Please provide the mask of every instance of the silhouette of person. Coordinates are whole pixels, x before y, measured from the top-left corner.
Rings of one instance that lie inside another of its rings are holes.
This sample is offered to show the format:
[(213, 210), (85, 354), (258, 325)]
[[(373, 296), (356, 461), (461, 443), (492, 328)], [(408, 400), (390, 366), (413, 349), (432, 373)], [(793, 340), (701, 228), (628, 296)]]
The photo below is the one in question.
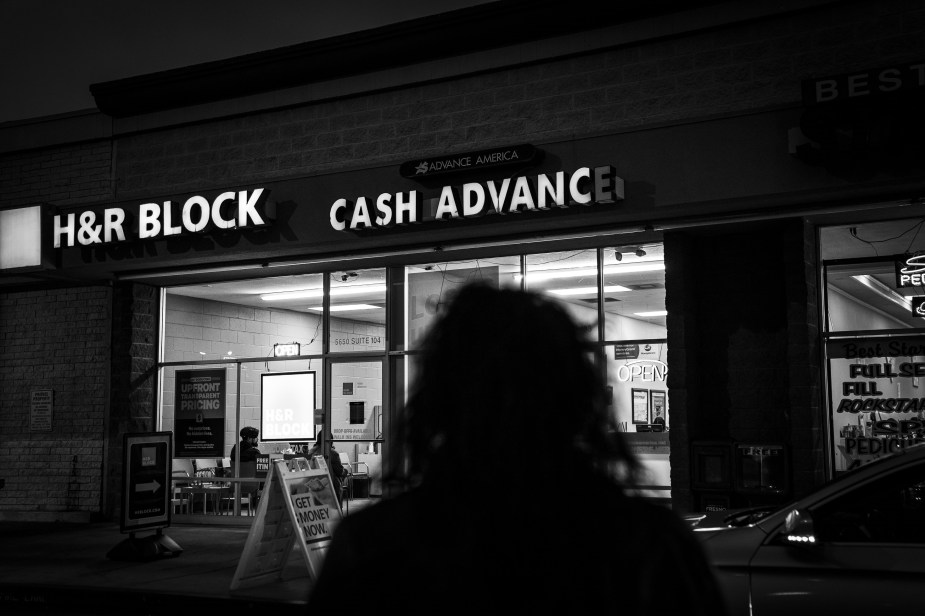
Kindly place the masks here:
[(325, 459), (329, 469), (333, 490), (338, 500), (340, 504), (343, 496), (343, 482), (348, 474), (341, 461), (338, 452), (336, 451), (332, 442), (330, 446), (330, 455), (325, 455), (324, 450), (324, 438), (323, 433), (319, 433), (314, 444), (305, 457), (309, 459), (316, 455), (321, 456)]
[[(241, 458), (241, 462), (252, 462), (256, 461), (257, 457), (261, 452), (258, 446), (258, 440), (259, 430), (250, 426), (246, 426), (240, 430), (241, 444), (240, 442)], [(237, 445), (232, 447), (230, 454), (230, 460), (234, 463), (237, 453)]]
[(593, 349), (564, 307), (537, 294), (476, 284), (463, 287), (426, 335), (401, 430), (406, 459), (397, 466), (407, 490), (345, 517), (337, 528), (307, 602), (308, 614), (338, 609), (346, 596), (354, 603), (375, 602), (401, 613), (594, 613), (606, 607), (621, 614), (723, 615), (726, 611), (712, 571), (693, 533), (671, 509), (631, 496), (629, 489), (640, 469), (608, 411), (605, 385), (592, 359)]

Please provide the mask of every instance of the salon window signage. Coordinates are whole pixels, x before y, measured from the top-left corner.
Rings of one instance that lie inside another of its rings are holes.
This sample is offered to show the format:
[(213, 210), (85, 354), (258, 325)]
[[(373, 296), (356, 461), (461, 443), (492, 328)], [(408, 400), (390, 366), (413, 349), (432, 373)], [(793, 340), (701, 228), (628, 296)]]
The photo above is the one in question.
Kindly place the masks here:
[(898, 288), (925, 286), (925, 253), (900, 255), (894, 258), (896, 280), (896, 284)]
[(221, 230), (258, 228), (270, 224), (276, 216), (272, 204), (267, 202), (268, 190), (258, 188), (253, 190), (227, 191), (210, 198), (200, 195), (194, 195), (184, 200), (143, 203), (132, 209), (108, 207), (100, 211), (95, 209), (59, 214), (54, 217), (53, 238), (55, 248), (99, 245), (132, 240), (151, 240)]
[(331, 228), (338, 231), (358, 231), (370, 229), (383, 229), (404, 225), (435, 221), (468, 220), (491, 214), (505, 215), (527, 212), (542, 212), (557, 208), (569, 208), (576, 205), (587, 206), (618, 203), (624, 199), (624, 181), (616, 175), (615, 167), (609, 166), (582, 167), (570, 173), (563, 171), (552, 173), (442, 186), (430, 200), (434, 213), (425, 221), (424, 195), (418, 190), (396, 193), (382, 193), (375, 197), (359, 196), (352, 199), (340, 198), (333, 203), (329, 211)]
[(524, 144), (439, 157), (420, 159), (403, 163), (400, 167), (400, 173), (403, 177), (413, 179), (422, 179), (440, 175), (479, 170), (501, 166), (508, 166), (528, 164), (537, 161), (540, 157), (541, 151), (529, 144)]
[(852, 73), (807, 80), (802, 81), (802, 98), (805, 106), (880, 96), (902, 91), (925, 88), (925, 60), (873, 69), (861, 70)]
[(856, 467), (882, 455), (894, 452), (925, 439), (925, 422), (922, 418), (925, 403), (925, 337), (914, 336), (883, 338), (857, 338), (826, 342), (830, 379), (830, 418), (836, 470), (841, 471)]
[(914, 318), (921, 319), (925, 319), (925, 296), (916, 296), (910, 298), (912, 315)]

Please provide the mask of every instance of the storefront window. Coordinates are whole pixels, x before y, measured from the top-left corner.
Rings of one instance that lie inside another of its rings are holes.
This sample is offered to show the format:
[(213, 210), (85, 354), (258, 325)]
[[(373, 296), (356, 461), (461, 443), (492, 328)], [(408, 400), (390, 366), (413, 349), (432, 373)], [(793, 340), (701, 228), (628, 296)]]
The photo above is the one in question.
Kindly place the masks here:
[(578, 323), (586, 326), (591, 329), (595, 328), (598, 321), (598, 275), (597, 250), (591, 249), (528, 255), (526, 261), (526, 288), (532, 291), (539, 292), (559, 301)]
[[(419, 264), (375, 269), (336, 271), (168, 288), (164, 295), (159, 429), (174, 431), (176, 461), (189, 475), (213, 473), (242, 483), (244, 470), (230, 460), (231, 449), (240, 442), (239, 431), (244, 426), (258, 427), (260, 453), (273, 459), (306, 452), (322, 429), (328, 430), (335, 450), (360, 480), (350, 483), (353, 497), (381, 496), (391, 427), (401, 410), (415, 375), (416, 352), (429, 328), (460, 287), (477, 280), (501, 288), (528, 288), (555, 299), (586, 327), (610, 389), (613, 415), (649, 472), (647, 481), (655, 496), (666, 496), (670, 487), (666, 432), (669, 428), (663, 262), (661, 244), (597, 248)], [(219, 513), (202, 500), (195, 513)], [(386, 323), (387, 302), (395, 319)]]
[[(351, 352), (385, 350), (385, 317), (386, 285), (384, 269), (372, 269), (368, 270), (352, 270), (331, 274), (330, 293), (331, 328), (330, 347), (332, 352)], [(320, 300), (316, 305), (310, 306), (309, 310), (320, 314), (322, 306)]]
[(515, 256), (427, 264), (406, 268), (406, 303), (406, 349), (416, 349), (432, 323), (457, 290), (470, 282), (479, 281), (499, 288), (520, 286), (520, 258)]
[(921, 307), (925, 300), (925, 287), (921, 276), (918, 253), (925, 250), (925, 237), (919, 232), (924, 221), (909, 219), (820, 228), (820, 247), (823, 263), (825, 313), (824, 317), (830, 462), (835, 474), (846, 471), (925, 439), (925, 381), (925, 311)]

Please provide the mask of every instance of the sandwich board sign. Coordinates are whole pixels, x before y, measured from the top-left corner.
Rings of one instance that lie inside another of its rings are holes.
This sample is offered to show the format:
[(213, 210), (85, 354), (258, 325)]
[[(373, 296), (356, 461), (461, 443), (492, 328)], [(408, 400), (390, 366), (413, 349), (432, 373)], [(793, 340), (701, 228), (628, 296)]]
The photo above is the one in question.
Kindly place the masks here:
[[(163, 528), (170, 526), (171, 508), (171, 462), (173, 455), (172, 431), (145, 433), (125, 433), (123, 443), (123, 475), (120, 532), (129, 536), (106, 553), (110, 559), (119, 560), (144, 561), (166, 556), (173, 557), (182, 553), (182, 548), (163, 533)], [(144, 537), (136, 537), (136, 531), (154, 530), (155, 534)]]
[(121, 529), (123, 533), (146, 529), (166, 527), (170, 525), (170, 500), (172, 445), (171, 432), (156, 432), (135, 434), (128, 433), (124, 435), (123, 490)]
[(300, 458), (273, 461), (257, 509), (255, 519), (250, 530), (230, 587), (231, 591), (279, 581), (294, 543), (298, 543), (312, 579), (316, 579), (335, 528), (342, 518), (342, 512), (327, 469), (311, 468), (308, 460)]

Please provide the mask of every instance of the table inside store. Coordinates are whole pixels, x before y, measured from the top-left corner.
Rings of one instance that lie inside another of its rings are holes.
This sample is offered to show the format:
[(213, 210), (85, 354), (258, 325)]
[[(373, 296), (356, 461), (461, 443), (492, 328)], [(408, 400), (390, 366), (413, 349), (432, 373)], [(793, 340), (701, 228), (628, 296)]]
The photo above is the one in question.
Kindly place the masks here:
[[(202, 502), (201, 512), (205, 514), (210, 512), (210, 503), (211, 505), (211, 513), (220, 514), (222, 498), (232, 493), (234, 488), (224, 483), (204, 482), (202, 483), (190, 483), (190, 485), (180, 486), (176, 489), (181, 493), (189, 496), (189, 509), (190, 513), (195, 513), (197, 500)], [(196, 497), (201, 495), (201, 499)]]

